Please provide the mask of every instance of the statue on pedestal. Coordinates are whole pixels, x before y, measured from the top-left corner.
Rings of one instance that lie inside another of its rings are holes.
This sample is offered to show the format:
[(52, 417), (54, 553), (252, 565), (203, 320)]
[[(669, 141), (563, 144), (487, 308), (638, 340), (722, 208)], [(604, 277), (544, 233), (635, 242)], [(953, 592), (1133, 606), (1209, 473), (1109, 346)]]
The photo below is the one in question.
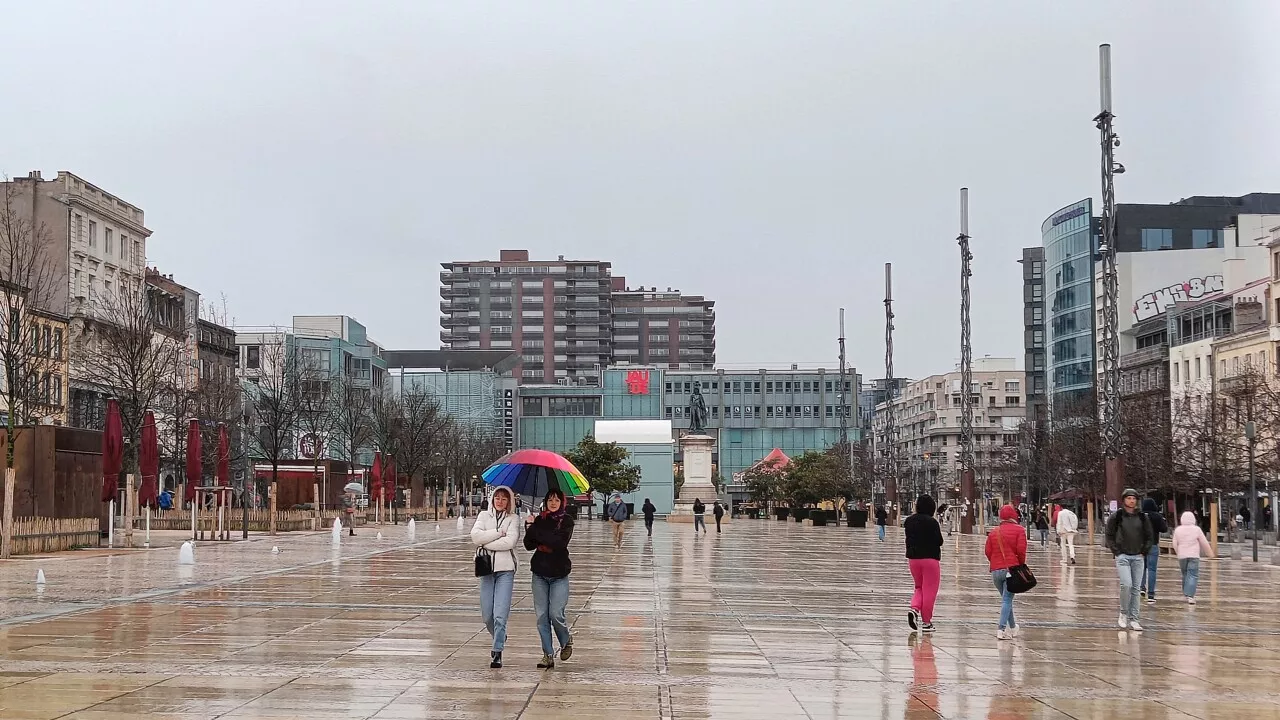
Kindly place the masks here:
[(708, 413), (705, 400), (700, 391), (700, 382), (694, 382), (693, 387), (693, 392), (688, 405), (688, 416), (690, 420), (689, 434), (698, 435), (705, 434), (708, 417)]

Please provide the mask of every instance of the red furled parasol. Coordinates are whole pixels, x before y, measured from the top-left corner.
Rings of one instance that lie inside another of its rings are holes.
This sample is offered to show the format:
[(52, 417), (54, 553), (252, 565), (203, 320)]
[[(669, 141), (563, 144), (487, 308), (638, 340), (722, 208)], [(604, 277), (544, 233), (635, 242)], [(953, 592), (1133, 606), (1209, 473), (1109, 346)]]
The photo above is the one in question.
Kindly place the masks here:
[(382, 456), (381, 452), (375, 452), (375, 456), (371, 468), (371, 499), (375, 504), (382, 493), (383, 487), (383, 479)]
[(383, 496), (386, 503), (390, 504), (396, 496), (398, 480), (393, 456), (388, 456), (385, 465), (383, 472)]
[(188, 502), (194, 502), (196, 498), (196, 488), (202, 480), (201, 437), (199, 427), (199, 421), (193, 417), (189, 422), (187, 437), (187, 446), (186, 471), (187, 483), (185, 495)]
[(107, 401), (105, 428), (103, 433), (102, 458), (103, 483), (101, 501), (108, 502), (116, 500), (119, 491), (118, 477), (121, 470), (123, 455), (123, 432), (118, 402), (113, 399)]
[(138, 498), (139, 507), (156, 507), (158, 495), (159, 454), (157, 426), (152, 411), (147, 411), (144, 417), (139, 454), (139, 467), (142, 478)]
[[(219, 423), (218, 445), (217, 449), (216, 470), (217, 485), (226, 487), (230, 485), (230, 472), (229, 468), (230, 456), (230, 447), (228, 434), (225, 424)], [(225, 497), (229, 498), (228, 493), (219, 493), (219, 502), (227, 505)]]

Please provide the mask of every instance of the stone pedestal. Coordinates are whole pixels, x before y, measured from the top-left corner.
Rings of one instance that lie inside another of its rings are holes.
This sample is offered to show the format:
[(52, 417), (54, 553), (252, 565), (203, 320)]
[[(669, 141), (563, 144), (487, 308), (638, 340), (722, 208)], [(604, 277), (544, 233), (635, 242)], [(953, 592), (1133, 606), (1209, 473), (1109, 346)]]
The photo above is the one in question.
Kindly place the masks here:
[(695, 499), (701, 499), (706, 507), (706, 514), (710, 522), (711, 510), (719, 496), (713, 479), (712, 455), (716, 440), (711, 436), (686, 434), (679, 439), (683, 457), (684, 483), (678, 496), (675, 501), (673, 511), (667, 518), (669, 522), (693, 523), (692, 507)]

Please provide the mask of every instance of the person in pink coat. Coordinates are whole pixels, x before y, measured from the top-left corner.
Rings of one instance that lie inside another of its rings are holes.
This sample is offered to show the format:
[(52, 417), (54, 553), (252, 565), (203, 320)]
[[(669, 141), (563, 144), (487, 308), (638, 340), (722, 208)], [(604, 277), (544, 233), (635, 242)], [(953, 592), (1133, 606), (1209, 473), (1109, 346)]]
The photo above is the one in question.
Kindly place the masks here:
[(1198, 582), (1201, 553), (1210, 554), (1211, 548), (1202, 529), (1197, 525), (1195, 515), (1189, 511), (1181, 514), (1180, 525), (1172, 532), (1172, 546), (1177, 556), (1180, 569), (1182, 574), (1183, 592), (1188, 604), (1194, 605)]

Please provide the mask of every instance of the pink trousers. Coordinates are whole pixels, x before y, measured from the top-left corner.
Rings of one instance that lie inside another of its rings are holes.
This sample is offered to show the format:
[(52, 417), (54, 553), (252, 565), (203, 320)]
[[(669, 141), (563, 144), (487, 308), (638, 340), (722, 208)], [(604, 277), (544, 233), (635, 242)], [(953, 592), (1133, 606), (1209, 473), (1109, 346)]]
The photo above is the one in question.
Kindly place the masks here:
[(930, 559), (909, 559), (909, 566), (914, 582), (915, 591), (912, 597), (910, 607), (919, 611), (923, 622), (931, 623), (936, 599), (940, 585), (940, 564), (938, 560)]

